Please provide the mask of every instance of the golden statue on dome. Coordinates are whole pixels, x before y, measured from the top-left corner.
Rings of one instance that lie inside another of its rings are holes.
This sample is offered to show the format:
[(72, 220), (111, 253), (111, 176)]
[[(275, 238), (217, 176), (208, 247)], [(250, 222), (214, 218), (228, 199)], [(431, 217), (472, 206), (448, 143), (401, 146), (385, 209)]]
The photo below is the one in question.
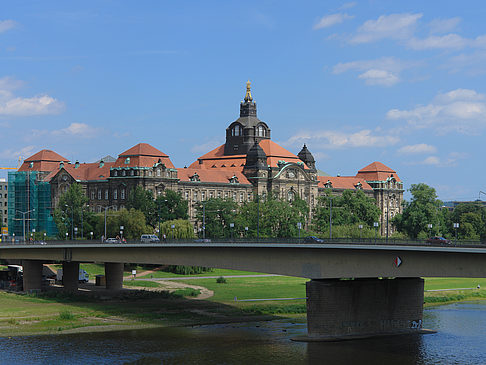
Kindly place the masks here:
[(254, 99), (252, 99), (251, 90), (251, 82), (248, 80), (246, 84), (246, 94), (244, 100), (246, 102), (250, 102)]

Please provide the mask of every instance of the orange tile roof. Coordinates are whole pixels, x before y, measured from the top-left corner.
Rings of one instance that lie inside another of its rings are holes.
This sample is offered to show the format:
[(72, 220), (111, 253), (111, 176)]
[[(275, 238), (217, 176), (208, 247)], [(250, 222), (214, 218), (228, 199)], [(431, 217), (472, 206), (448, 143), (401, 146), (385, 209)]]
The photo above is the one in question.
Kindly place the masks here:
[(401, 181), (396, 172), (392, 169), (380, 162), (375, 161), (362, 169), (358, 171), (357, 176), (365, 179), (368, 181), (385, 181), (388, 177), (393, 177), (399, 182)]
[(371, 186), (362, 178), (355, 176), (341, 176), (337, 177), (329, 176), (318, 176), (318, 188), (325, 188), (324, 184), (330, 181), (333, 189), (355, 189), (359, 182), (363, 190), (373, 190)]
[[(238, 155), (224, 155), (224, 144), (198, 158), (198, 160), (192, 163), (189, 167), (202, 169), (203, 168), (220, 168), (234, 170), (242, 170), (246, 160), (246, 154)], [(260, 141), (259, 145), (264, 151), (267, 156), (267, 164), (272, 167), (278, 167), (278, 161), (284, 160), (286, 162), (291, 162), (298, 163), (302, 162), (298, 157), (276, 143), (268, 139)], [(305, 168), (309, 168), (305, 165), (304, 163)]]
[[(65, 164), (63, 169), (76, 180), (80, 181), (97, 180), (106, 180), (110, 175), (110, 168), (113, 167), (114, 162), (106, 162), (101, 168), (99, 163), (83, 163), (78, 165), (80, 166), (76, 168), (74, 164)], [(50, 181), (62, 170), (58, 168), (53, 171), (45, 177), (44, 181)]]
[(123, 157), (130, 156), (144, 156), (165, 157), (169, 157), (169, 156), (147, 143), (138, 143), (138, 144), (132, 147), (119, 155), (119, 156)]
[(199, 177), (200, 182), (217, 183), (229, 183), (231, 178), (235, 175), (237, 177), (239, 184), (250, 184), (250, 183), (243, 173), (238, 171), (232, 171), (217, 169), (202, 169), (192, 168), (177, 168), (178, 173), (178, 177), (182, 182), (189, 181), (192, 176), (196, 173)]
[[(62, 156), (51, 150), (44, 149), (25, 159), (18, 171), (51, 171), (59, 167), (59, 162), (63, 161), (68, 162), (69, 160)], [(29, 167), (32, 162), (33, 166)]]
[[(170, 159), (168, 155), (160, 151), (154, 147), (146, 143), (139, 143), (126, 151), (120, 154), (115, 162), (114, 167), (151, 167), (160, 160), (167, 168), (174, 168), (174, 166)], [(129, 163), (126, 164), (127, 158), (130, 158)]]

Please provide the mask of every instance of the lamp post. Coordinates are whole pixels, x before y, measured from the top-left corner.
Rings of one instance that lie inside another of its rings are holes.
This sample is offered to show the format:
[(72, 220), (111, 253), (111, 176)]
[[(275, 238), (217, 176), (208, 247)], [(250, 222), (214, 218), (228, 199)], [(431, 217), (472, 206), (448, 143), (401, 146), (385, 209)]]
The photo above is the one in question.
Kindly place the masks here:
[(260, 212), (260, 201), (259, 194), (257, 194), (257, 241), (259, 241), (259, 234)]
[(172, 233), (172, 239), (174, 239), (175, 238), (174, 233), (175, 225), (173, 224), (171, 225)]
[(104, 208), (104, 240), (106, 240), (107, 230), (107, 210), (114, 207), (115, 206), (108, 206)]
[(301, 233), (302, 223), (300, 222), (297, 223), (298, 233), (298, 239), (300, 243), (300, 241)]
[(160, 240), (160, 235), (161, 229), (160, 224), (161, 226), (160, 217), (160, 208), (161, 208), (160, 204), (163, 200), (164, 203), (167, 203), (168, 201), (167, 199), (161, 200), (162, 199), (157, 199), (158, 203), (157, 206), (158, 204), (158, 230), (159, 238)]
[(25, 216), (31, 212), (33, 212), (36, 210), (34, 209), (24, 212), (17, 210), (18, 213), (22, 214), (23, 226), (23, 241), (26, 242), (25, 229), (26, 231), (25, 222)]
[(123, 235), (124, 227), (122, 224), (120, 227), (120, 239), (123, 243)]
[(361, 242), (362, 237), (362, 233), (363, 225), (361, 224), (357, 227), (359, 228), (360, 238), (359, 236), (360, 240)]
[(379, 226), (379, 222), (374, 222), (373, 224), (375, 228), (375, 244), (377, 240), (377, 231)]
[(457, 242), (457, 230), (459, 227), (459, 223), (453, 223), (453, 226), (455, 230), (455, 239)]
[(90, 232), (91, 240), (93, 240), (93, 232), (92, 231)]
[[(83, 240), (84, 238), (84, 220), (83, 216), (84, 208), (83, 206), (81, 209), (81, 236)], [(89, 204), (85, 207), (89, 208)]]
[(73, 206), (68, 206), (70, 205), (65, 204), (65, 207), (71, 209), (71, 240), (74, 240), (74, 216), (73, 212), (74, 212)]
[(329, 234), (329, 238), (332, 239), (332, 197), (331, 195), (329, 196), (330, 202), (330, 208), (329, 221), (330, 227)]
[(429, 230), (429, 238), (431, 236), (431, 232), (433, 225), (429, 223), (427, 226)]
[(233, 241), (234, 233), (234, 223), (230, 223), (231, 237), (231, 241)]

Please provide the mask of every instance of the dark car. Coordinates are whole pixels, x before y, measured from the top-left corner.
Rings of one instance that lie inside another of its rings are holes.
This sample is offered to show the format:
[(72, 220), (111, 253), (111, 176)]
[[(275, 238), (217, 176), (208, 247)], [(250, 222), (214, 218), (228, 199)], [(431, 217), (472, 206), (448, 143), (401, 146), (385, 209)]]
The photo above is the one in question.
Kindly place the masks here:
[(304, 238), (304, 242), (307, 243), (324, 243), (324, 240), (321, 239), (317, 237), (313, 236), (308, 236)]
[(439, 244), (450, 244), (451, 242), (450, 240), (446, 239), (443, 237), (437, 236), (432, 237), (428, 238), (426, 242), (428, 243)]

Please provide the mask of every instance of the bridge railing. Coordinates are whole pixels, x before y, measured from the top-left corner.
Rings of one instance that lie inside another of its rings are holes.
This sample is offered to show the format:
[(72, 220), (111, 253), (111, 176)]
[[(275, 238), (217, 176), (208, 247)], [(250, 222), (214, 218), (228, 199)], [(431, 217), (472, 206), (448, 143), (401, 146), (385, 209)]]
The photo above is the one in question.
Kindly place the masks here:
[(124, 245), (128, 244), (133, 245), (155, 245), (178, 244), (199, 244), (203, 245), (220, 244), (230, 244), (235, 245), (242, 244), (276, 244), (299, 245), (320, 245), (341, 244), (364, 245), (385, 245), (408, 246), (464, 247), (482, 247), (486, 248), (486, 242), (477, 241), (453, 240), (442, 243), (427, 242), (426, 240), (413, 239), (377, 238), (342, 238), (324, 239), (309, 237), (304, 237), (300, 238), (236, 238), (180, 239), (167, 239), (163, 241), (153, 242), (142, 242), (139, 240), (132, 240), (112, 242), (103, 242), (99, 240), (56, 240), (36, 241), (18, 242), (6, 241), (0, 242), (0, 246), (32, 246), (77, 245), (99, 244), (108, 245)]

